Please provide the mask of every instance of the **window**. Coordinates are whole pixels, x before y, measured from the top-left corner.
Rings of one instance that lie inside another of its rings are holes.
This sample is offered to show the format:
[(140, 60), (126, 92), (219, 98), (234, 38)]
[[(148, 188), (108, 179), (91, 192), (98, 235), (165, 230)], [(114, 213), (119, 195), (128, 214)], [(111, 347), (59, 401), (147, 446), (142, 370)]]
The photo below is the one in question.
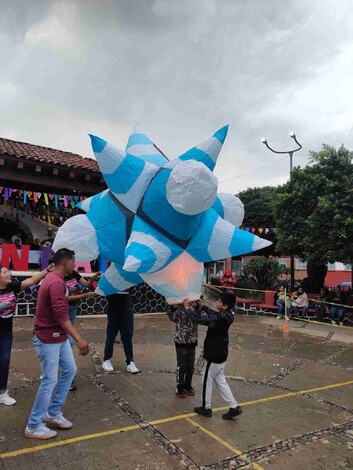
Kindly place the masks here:
[(225, 264), (224, 261), (217, 261), (216, 264), (216, 277), (219, 277), (223, 276), (225, 267), (224, 269)]
[(296, 259), (295, 262), (295, 269), (302, 270), (306, 270), (307, 268), (307, 262), (302, 261), (298, 259)]
[(328, 270), (333, 271), (351, 271), (351, 265), (349, 264), (345, 264), (338, 262), (334, 262), (336, 263), (329, 263), (328, 266)]
[(277, 258), (276, 260), (279, 264), (280, 265), (285, 265), (283, 266), (288, 267), (288, 261), (290, 261), (286, 258)]
[(232, 267), (231, 271), (237, 275), (240, 275), (242, 270), (242, 265), (241, 260), (232, 260)]

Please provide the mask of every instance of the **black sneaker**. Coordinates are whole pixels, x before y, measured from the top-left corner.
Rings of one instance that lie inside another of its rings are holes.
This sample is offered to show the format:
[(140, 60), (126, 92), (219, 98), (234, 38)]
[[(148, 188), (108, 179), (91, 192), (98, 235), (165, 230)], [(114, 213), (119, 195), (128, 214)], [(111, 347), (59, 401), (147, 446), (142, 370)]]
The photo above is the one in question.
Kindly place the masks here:
[(207, 417), (212, 417), (212, 409), (207, 409), (203, 407), (195, 407), (193, 411), (199, 415)]
[(73, 380), (70, 386), (69, 391), (74, 391), (78, 388), (77, 387), (74, 381)]
[(231, 420), (242, 413), (242, 408), (239, 406), (235, 407), (237, 408), (230, 408), (228, 412), (222, 415), (222, 418), (225, 420)]
[(195, 396), (195, 389), (194, 391), (193, 387), (189, 387), (191, 388), (185, 388), (184, 391), (188, 396)]

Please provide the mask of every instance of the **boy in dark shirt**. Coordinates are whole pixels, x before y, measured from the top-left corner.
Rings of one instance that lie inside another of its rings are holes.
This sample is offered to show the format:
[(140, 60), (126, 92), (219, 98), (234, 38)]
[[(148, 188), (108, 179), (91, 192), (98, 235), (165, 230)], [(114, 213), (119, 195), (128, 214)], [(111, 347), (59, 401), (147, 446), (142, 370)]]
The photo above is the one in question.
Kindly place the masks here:
[(194, 396), (195, 394), (192, 384), (195, 358), (195, 352), (198, 340), (198, 328), (187, 313), (183, 305), (168, 306), (167, 313), (170, 320), (176, 323), (176, 325), (174, 337), (177, 357), (176, 396), (179, 398), (185, 398), (188, 396)]
[(193, 409), (197, 414), (208, 417), (212, 417), (211, 401), (212, 395), (212, 387), (214, 382), (225, 402), (226, 401), (230, 408), (228, 412), (222, 415), (222, 419), (230, 420), (242, 413), (242, 409), (237, 403), (232, 393), (224, 375), (224, 369), (228, 354), (229, 336), (228, 331), (235, 318), (231, 310), (235, 304), (235, 298), (233, 294), (224, 292), (220, 294), (216, 302), (217, 311), (212, 310), (202, 305), (202, 301), (194, 302), (190, 302), (187, 298), (184, 302), (184, 306), (191, 319), (196, 323), (208, 326), (207, 332), (204, 344), (204, 352), (203, 357), (207, 362), (204, 370), (203, 377), (202, 406)]

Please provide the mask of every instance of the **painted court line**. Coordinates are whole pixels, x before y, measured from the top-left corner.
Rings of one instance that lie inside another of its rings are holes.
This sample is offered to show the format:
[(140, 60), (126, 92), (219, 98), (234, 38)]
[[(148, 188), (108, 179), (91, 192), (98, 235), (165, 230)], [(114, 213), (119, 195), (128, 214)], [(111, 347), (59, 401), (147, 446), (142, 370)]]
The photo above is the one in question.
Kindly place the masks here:
[[(212, 438), (231, 451), (236, 455), (240, 456), (244, 453), (241, 450), (231, 445), (218, 436), (202, 426), (200, 424), (189, 418), (184, 419), (194, 426), (199, 429)], [(261, 466), (256, 463), (251, 462), (248, 458), (244, 456), (242, 460), (248, 464), (251, 464), (254, 469), (257, 470), (265, 470)]]
[[(309, 393), (314, 392), (336, 388), (347, 386), (353, 384), (353, 380), (345, 382), (338, 383), (320, 387), (316, 387), (316, 388), (298, 391), (267, 397), (262, 398), (248, 402), (240, 403), (241, 406), (246, 406), (255, 404), (260, 403), (268, 402), (276, 400), (295, 396)], [(213, 411), (222, 411), (228, 409), (228, 407), (221, 407), (213, 409)]]
[(86, 440), (94, 439), (108, 436), (120, 433), (134, 430), (142, 428), (138, 425), (132, 425), (125, 427), (111, 430), (98, 433), (85, 435), (63, 440), (49, 443), (38, 446), (27, 448), (20, 449), (18, 450), (0, 454), (0, 458), (4, 458), (15, 457), (21, 455), (35, 452), (52, 448), (71, 444)]
[[(3, 459), (36, 452), (38, 451), (57, 447), (76, 443), (81, 441), (99, 438), (134, 430), (141, 429), (140, 425), (133, 425), (125, 427), (114, 429), (107, 431), (91, 434), (84, 435), (68, 439), (56, 441), (41, 445), (38, 446), (25, 448), (0, 454), (0, 459)], [(247, 406), (295, 396), (308, 393), (347, 386), (353, 384), (353, 380), (345, 382), (294, 392), (289, 392), (284, 394), (261, 398), (248, 402), (240, 403), (241, 406)], [(152, 425), (157, 425), (190, 418), (197, 416), (195, 413), (187, 413), (157, 420), (153, 420), (148, 424)], [(229, 407), (221, 407), (213, 409), (214, 412), (227, 410)]]

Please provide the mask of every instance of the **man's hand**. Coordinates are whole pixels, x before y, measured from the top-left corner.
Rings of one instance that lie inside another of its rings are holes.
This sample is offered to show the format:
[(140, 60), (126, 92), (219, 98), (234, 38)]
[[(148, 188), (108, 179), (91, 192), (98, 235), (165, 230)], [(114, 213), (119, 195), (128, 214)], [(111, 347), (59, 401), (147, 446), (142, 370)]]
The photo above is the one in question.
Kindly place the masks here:
[(191, 306), (190, 302), (191, 301), (187, 298), (183, 300), (183, 305), (186, 310), (188, 310), (190, 307)]
[(89, 283), (92, 284), (96, 281), (99, 280), (102, 275), (102, 272), (98, 272), (96, 273), (90, 278)]
[(84, 356), (88, 354), (89, 352), (89, 347), (87, 341), (81, 338), (80, 337), (77, 341), (77, 346), (79, 350), (79, 354), (82, 356)]
[(87, 292), (82, 294), (82, 298), (84, 299), (87, 298), (91, 298), (96, 296), (97, 294), (95, 292), (91, 291), (92, 292)]

